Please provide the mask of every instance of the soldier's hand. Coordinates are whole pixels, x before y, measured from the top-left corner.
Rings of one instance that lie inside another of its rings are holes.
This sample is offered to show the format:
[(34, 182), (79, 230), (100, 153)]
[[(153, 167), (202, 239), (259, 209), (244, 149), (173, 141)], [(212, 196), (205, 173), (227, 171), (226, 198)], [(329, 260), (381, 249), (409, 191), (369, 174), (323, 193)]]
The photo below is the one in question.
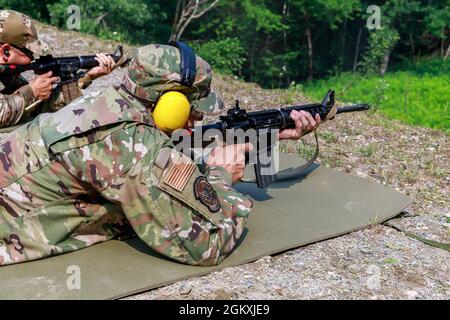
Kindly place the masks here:
[(229, 145), (222, 147), (215, 147), (211, 152), (208, 157), (207, 162), (207, 166), (219, 166), (224, 168), (227, 172), (231, 174), (232, 182), (233, 184), (238, 182), (242, 178), (244, 174), (245, 162), (245, 153), (250, 152), (253, 148), (252, 144), (248, 143), (244, 144)]
[(295, 124), (295, 128), (291, 129), (284, 129), (279, 132), (279, 140), (297, 140), (301, 138), (303, 134), (309, 131), (312, 131), (317, 129), (321, 122), (320, 116), (317, 113), (314, 119), (310, 113), (303, 111), (299, 111), (293, 110), (290, 115), (293, 120)]
[(87, 74), (91, 79), (95, 79), (102, 76), (110, 73), (114, 68), (116, 63), (112, 57), (102, 53), (98, 53), (100, 54), (96, 54), (96, 58), (95, 59), (99, 62), (99, 66), (93, 68), (88, 71)]
[(35, 98), (39, 100), (46, 100), (50, 97), (52, 90), (57, 82), (59, 82), (59, 78), (57, 77), (52, 77), (52, 72), (50, 71), (46, 73), (38, 76), (32, 79), (29, 84), (33, 92)]

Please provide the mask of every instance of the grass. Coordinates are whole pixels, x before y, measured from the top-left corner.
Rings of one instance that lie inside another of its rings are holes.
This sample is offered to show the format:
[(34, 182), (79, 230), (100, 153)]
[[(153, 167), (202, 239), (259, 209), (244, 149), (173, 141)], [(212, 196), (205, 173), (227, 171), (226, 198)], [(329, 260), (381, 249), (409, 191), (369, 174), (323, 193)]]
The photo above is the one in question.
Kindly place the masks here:
[[(346, 73), (326, 79), (314, 81), (300, 87), (304, 94), (315, 100), (321, 100), (325, 92), (331, 88), (335, 90), (337, 100), (348, 103), (369, 103), (377, 110), (391, 118), (400, 120), (411, 125), (417, 125), (447, 131), (450, 127), (450, 59), (444, 60), (435, 58), (414, 64), (402, 64), (396, 70), (389, 72), (383, 77), (376, 75), (366, 76), (359, 74)], [(297, 90), (298, 86), (291, 89)]]
[(390, 264), (394, 264), (399, 262), (397, 259), (393, 258), (387, 258), (382, 261), (385, 263)]
[(368, 157), (372, 157), (376, 152), (376, 146), (372, 144), (370, 144), (370, 145), (362, 147), (361, 146), (358, 150), (358, 152), (361, 156)]

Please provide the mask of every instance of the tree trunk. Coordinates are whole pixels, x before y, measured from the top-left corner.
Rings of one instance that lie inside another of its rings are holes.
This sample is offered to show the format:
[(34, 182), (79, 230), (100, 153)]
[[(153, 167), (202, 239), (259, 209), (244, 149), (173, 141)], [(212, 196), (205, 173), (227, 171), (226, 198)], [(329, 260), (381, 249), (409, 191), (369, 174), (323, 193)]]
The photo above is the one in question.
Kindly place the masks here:
[(410, 43), (412, 58), (413, 62), (415, 62), (415, 46), (413, 37), (411, 33), (409, 35)]
[(249, 62), (249, 82), (252, 82), (253, 80), (253, 66), (255, 54), (256, 46), (256, 41), (257, 37), (256, 36), (253, 40), (253, 41), (250, 53)]
[(446, 53), (444, 57), (444, 61), (445, 60), (450, 56), (450, 42), (449, 45), (447, 49)]
[(358, 33), (357, 42), (355, 50), (354, 62), (353, 63), (353, 73), (355, 73), (357, 69), (358, 60), (360, 47), (360, 44), (362, 32), (362, 28), (360, 26)]
[(172, 26), (171, 36), (170, 34), (169, 42), (178, 40), (177, 38), (177, 34), (179, 29), (180, 19), (181, 21), (182, 12), (184, 11), (185, 5), (184, 0), (178, 0), (177, 3), (176, 10)]
[(384, 76), (387, 70), (389, 62), (390, 54), (390, 50), (387, 50), (385, 54), (381, 63), (379, 70), (379, 74), (382, 76)]
[(339, 72), (340, 72), (344, 69), (345, 65), (345, 57), (346, 37), (347, 21), (346, 17), (344, 20), (342, 36), (342, 44), (340, 62), (340, 68)]
[[(290, 78), (288, 70), (288, 67), (285, 61), (283, 65), (284, 67), (283, 74), (284, 72), (285, 82), (285, 86), (289, 88), (290, 82)], [(283, 13), (282, 11), (283, 17), (283, 23), (286, 23), (289, 14), (289, 10), (287, 0), (285, 0), (283, 6)], [(283, 52), (288, 52), (287, 39), (287, 34), (286, 29), (283, 29)]]
[(307, 81), (311, 81), (313, 78), (313, 51), (312, 36), (309, 23), (309, 16), (305, 10), (304, 14), (305, 24), (306, 30), (305, 31), (307, 39), (308, 51), (308, 72)]
[(185, 30), (192, 20), (199, 18), (211, 9), (217, 4), (219, 0), (178, 0), (174, 20), (172, 26), (172, 30), (171, 35), (169, 41), (178, 41), (181, 37)]

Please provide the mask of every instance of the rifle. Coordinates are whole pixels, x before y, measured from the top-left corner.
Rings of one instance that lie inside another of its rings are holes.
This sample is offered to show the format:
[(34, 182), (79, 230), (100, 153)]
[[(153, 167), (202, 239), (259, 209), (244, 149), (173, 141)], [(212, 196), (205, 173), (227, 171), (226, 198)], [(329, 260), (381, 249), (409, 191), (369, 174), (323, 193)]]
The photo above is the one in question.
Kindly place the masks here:
[[(98, 61), (95, 59), (95, 55), (64, 57), (55, 57), (48, 55), (35, 60), (35, 62), (25, 65), (10, 65), (6, 64), (0, 65), (0, 75), (5, 75), (18, 74), (32, 70), (35, 74), (40, 75), (52, 71), (52, 75), (60, 78), (59, 85), (70, 83), (78, 80), (85, 76), (85, 71), (99, 65)], [(118, 46), (114, 53), (108, 55), (112, 57), (116, 63), (123, 57), (123, 46)]]
[[(55, 89), (65, 84), (75, 82), (87, 75), (85, 71), (99, 65), (95, 55), (76, 56), (68, 57), (55, 57), (48, 55), (35, 60), (33, 63), (26, 65), (16, 65), (0, 64), (0, 76), (5, 76), (19, 74), (32, 70), (35, 74), (40, 75), (52, 71), (52, 76), (57, 76), (61, 80), (56, 84)], [(117, 64), (123, 57), (123, 46), (118, 46), (113, 54), (109, 54)], [(31, 110), (43, 101), (42, 100), (38, 100), (25, 109), (27, 112)], [(120, 63), (121, 67), (125, 66), (131, 59), (127, 59)]]
[[(208, 135), (208, 131), (213, 132), (220, 132), (223, 140), (230, 141), (225, 139), (228, 135), (232, 134), (238, 130), (246, 131), (251, 130), (255, 130), (258, 143), (256, 150), (256, 163), (254, 164), (256, 181), (259, 188), (263, 188), (276, 180), (276, 174), (271, 168), (270, 173), (264, 173), (263, 169), (273, 165), (273, 158), (272, 149), (274, 145), (273, 133), (275, 129), (281, 130), (289, 128), (295, 128), (294, 122), (290, 116), (291, 110), (302, 110), (310, 113), (314, 118), (316, 114), (320, 115), (321, 120), (328, 120), (333, 119), (336, 114), (367, 110), (371, 107), (367, 104), (358, 104), (337, 108), (335, 105), (334, 94), (334, 90), (329, 90), (321, 103), (290, 106), (277, 109), (270, 109), (253, 112), (249, 112), (239, 107), (239, 101), (236, 100), (236, 106), (228, 111), (226, 115), (220, 116), (220, 121), (210, 124), (194, 127), (188, 135), (195, 136), (193, 140), (200, 135), (202, 138), (202, 146), (203, 148), (213, 142), (214, 136)], [(316, 152), (313, 158), (300, 168), (303, 170), (310, 166), (315, 160), (318, 154), (318, 139), (316, 134)], [(271, 158), (270, 161), (263, 161), (262, 152), (267, 152), (267, 155)], [(267, 142), (265, 149), (261, 145), (261, 138), (265, 138)], [(177, 143), (176, 136), (173, 142)]]

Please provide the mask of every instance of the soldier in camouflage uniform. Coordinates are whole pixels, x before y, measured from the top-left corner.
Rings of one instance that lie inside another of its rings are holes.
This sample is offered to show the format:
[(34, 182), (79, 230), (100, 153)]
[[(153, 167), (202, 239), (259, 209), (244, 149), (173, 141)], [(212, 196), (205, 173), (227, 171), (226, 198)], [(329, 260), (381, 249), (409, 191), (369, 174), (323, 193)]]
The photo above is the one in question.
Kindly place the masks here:
[[(113, 59), (103, 54), (98, 54), (97, 59), (101, 65), (88, 71), (87, 76), (78, 83), (66, 84), (66, 92), (70, 92), (71, 96), (60, 94), (59, 90), (54, 90), (52, 95), (52, 85), (58, 81), (58, 77), (53, 77), (50, 73), (38, 76), (29, 83), (22, 76), (5, 76), (0, 73), (0, 128), (14, 126), (22, 120), (29, 118), (41, 112), (54, 111), (70, 102), (74, 98), (82, 95), (80, 89), (86, 88), (94, 79), (111, 71), (115, 63)], [(23, 65), (28, 64), (37, 56), (46, 55), (50, 53), (49, 47), (38, 39), (36, 29), (33, 22), (28, 16), (12, 10), (0, 10), (0, 64), (10, 64)], [(24, 109), (38, 100), (47, 100), (34, 110), (27, 111)]]
[[(0, 266), (42, 258), (76, 250), (116, 237), (131, 227), (140, 239), (157, 252), (182, 263), (205, 266), (218, 264), (232, 251), (243, 231), (252, 205), (251, 200), (231, 187), (242, 175), (245, 146), (238, 147), (237, 155), (238, 163), (222, 163), (219, 157), (210, 154), (204, 172), (189, 158), (175, 150), (170, 137), (154, 126), (150, 111), (157, 97), (169, 88), (185, 93), (193, 110), (192, 115), (199, 113), (217, 114), (223, 110), (223, 101), (210, 87), (212, 74), (210, 66), (200, 57), (196, 57), (197, 70), (193, 89), (180, 85), (180, 54), (176, 47), (162, 45), (148, 45), (138, 50), (120, 87), (111, 87), (100, 93), (83, 96), (64, 108), (54, 113), (41, 114), (32, 121), (4, 137), (0, 143)], [(292, 114), (298, 128), (286, 132), (286, 137), (300, 138), (302, 123), (298, 114)], [(309, 120), (309, 125), (317, 125)]]

